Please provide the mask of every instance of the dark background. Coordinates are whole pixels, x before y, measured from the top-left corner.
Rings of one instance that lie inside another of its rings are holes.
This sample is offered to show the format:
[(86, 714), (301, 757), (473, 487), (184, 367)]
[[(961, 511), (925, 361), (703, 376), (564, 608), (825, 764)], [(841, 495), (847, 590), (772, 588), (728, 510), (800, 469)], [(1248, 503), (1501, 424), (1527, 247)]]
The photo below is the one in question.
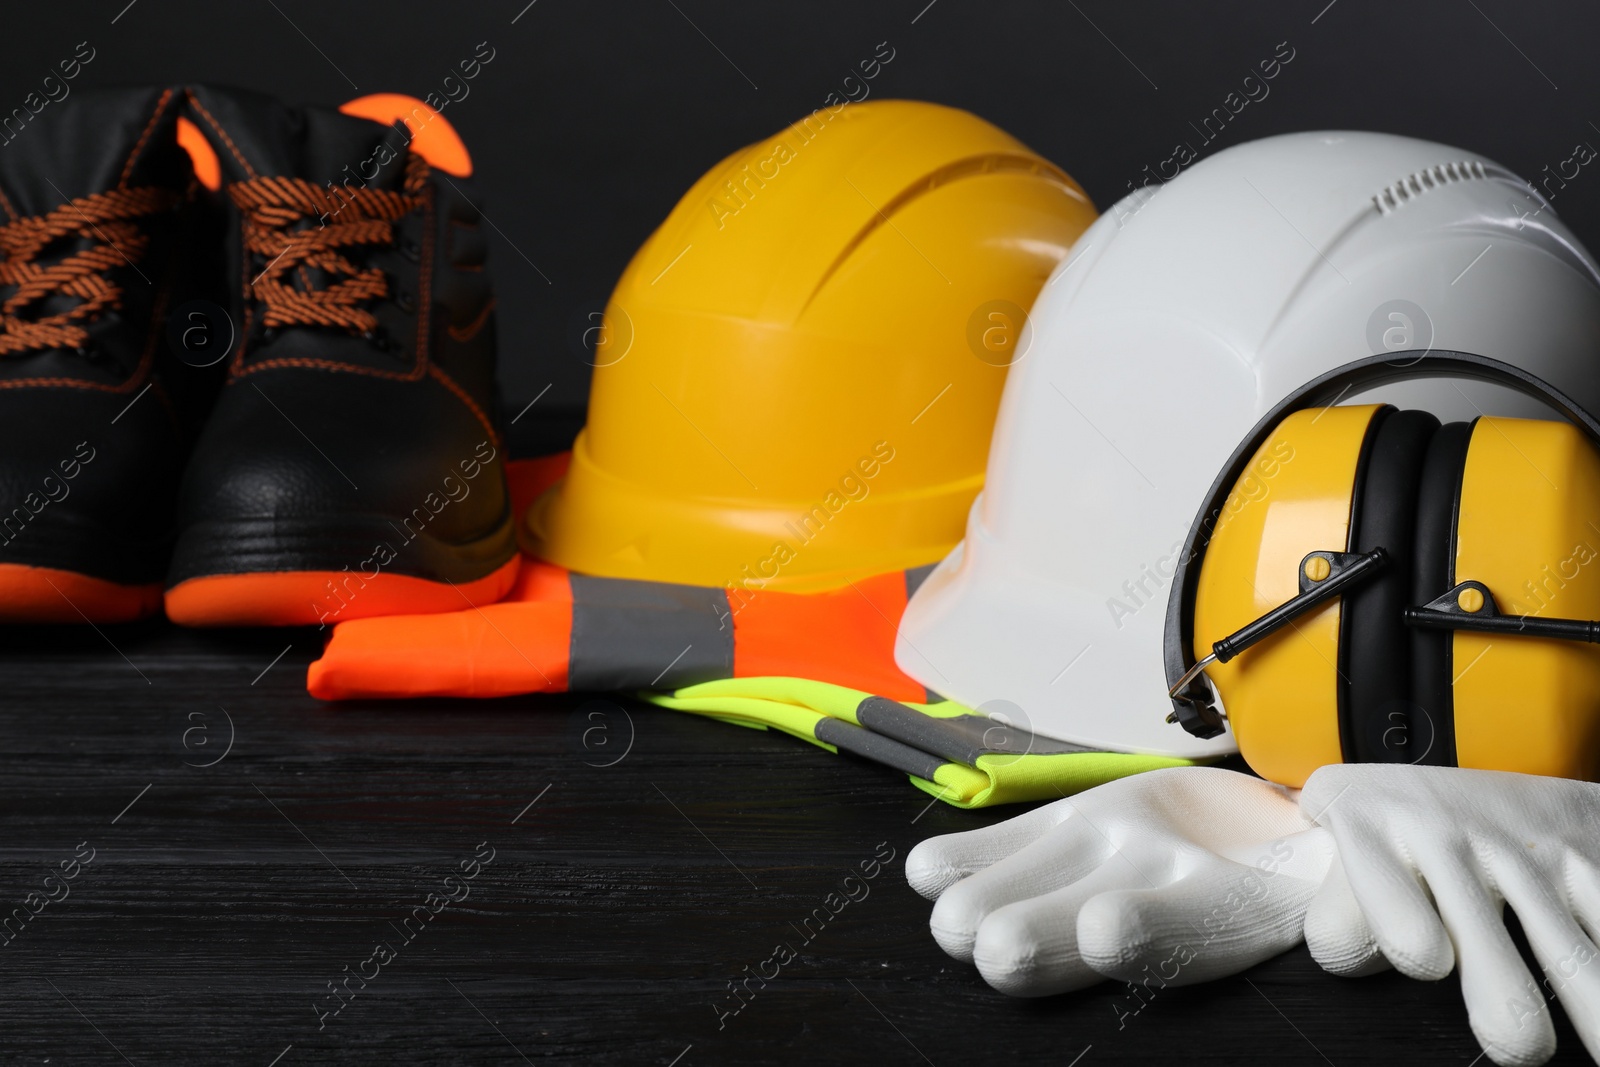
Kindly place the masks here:
[[(0, 948), (0, 1060), (21, 1063), (809, 1063), (1146, 1062), (1304, 1064), (1476, 1062), (1456, 981), (1333, 980), (1299, 950), (1232, 980), (1156, 994), (1142, 1010), (1116, 985), (1037, 1002), (1007, 1000), (940, 953), (925, 930), (929, 906), (904, 886), (902, 858), (920, 838), (1002, 819), (934, 806), (896, 775), (777, 737), (586, 697), (328, 708), (305, 695), (303, 672), (322, 642), (315, 631), (193, 633), (161, 623), (0, 634), (0, 914), (6, 914), (82, 841), (98, 851), (71, 891)], [(1450, 142), (1534, 177), (1600, 137), (1594, 9), (1546, 2), (1034, 3), (958, 0), (784, 4), (672, 0), (350, 4), (299, 0), (110, 0), (98, 3), (8, 4), (0, 23), (0, 109), (10, 109), (83, 40), (98, 52), (76, 83), (225, 81), (329, 105), (375, 90), (427, 95), (484, 41), (497, 55), (445, 114), (472, 148), (493, 224), (504, 386), (513, 411), (551, 387), (524, 425), (560, 424), (583, 404), (588, 370), (568, 324), (603, 299), (634, 250), (694, 179), (724, 155), (818, 107), (883, 40), (896, 50), (871, 92), (968, 107), (1066, 167), (1104, 209), (1185, 139), (1204, 154), (1273, 132), (1334, 127), (1384, 130)], [(897, 852), (867, 901), (849, 907), (724, 1031), (712, 1006), (881, 841)], [(338, 1017), (317, 1029), (317, 999), (485, 839), (497, 861)], [(1214, 144), (1202, 145), (1192, 128), (1285, 40), (1296, 56)], [(1600, 179), (1585, 170), (1554, 198), (1557, 211), (1592, 245), (1600, 239)], [(1558, 1062), (1586, 1061), (1564, 1020)]]
[[(869, 85), (872, 97), (920, 98), (968, 109), (1009, 131), (1072, 173), (1103, 211), (1185, 140), (1204, 156), (1242, 141), (1288, 131), (1324, 128), (1369, 129), (1434, 139), (1495, 160), (1532, 179), (1569, 157), (1580, 140), (1599, 145), (1600, 9), (1568, 0), (1334, 1), (1194, 3), (813, 0), (786, 4), (745, 0), (519, 0), (361, 4), (323, 0), (98, 0), (92, 3), (10, 3), (0, 35), (0, 109), (13, 106), (83, 39), (98, 51), (75, 85), (219, 80), (328, 106), (378, 90), (426, 96), (484, 41), (496, 57), (444, 112), (470, 146), (494, 227), (492, 265), (500, 296), (502, 380), (513, 412), (552, 384), (540, 407), (582, 406), (589, 370), (570, 323), (605, 299), (631, 255), (696, 178), (731, 151), (777, 131), (817, 107), (885, 40), (896, 56)], [(1192, 128), (1285, 40), (1295, 53), (1262, 101), (1250, 104), (1208, 145)], [(1600, 180), (1584, 170), (1553, 198), (1556, 210), (1587, 244), (1600, 245)]]

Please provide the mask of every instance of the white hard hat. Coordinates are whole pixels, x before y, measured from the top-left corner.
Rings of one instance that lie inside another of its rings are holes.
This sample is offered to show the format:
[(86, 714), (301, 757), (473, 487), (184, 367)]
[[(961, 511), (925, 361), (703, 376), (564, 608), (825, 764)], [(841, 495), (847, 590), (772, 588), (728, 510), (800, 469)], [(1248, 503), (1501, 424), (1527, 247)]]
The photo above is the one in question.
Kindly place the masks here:
[[(1332, 369), (1377, 353), (1445, 349), (1481, 354), (1530, 371), (1593, 412), (1600, 406), (1600, 269), (1539, 192), (1501, 166), (1466, 151), (1410, 138), (1361, 132), (1318, 132), (1272, 137), (1219, 152), (1160, 188), (1143, 188), (1110, 209), (1082, 236), (1035, 301), (1030, 343), (1009, 373), (988, 463), (986, 486), (970, 512), (965, 538), (924, 582), (905, 611), (896, 648), (899, 667), (930, 688), (973, 707), (1003, 707), (1044, 736), (1099, 748), (1179, 756), (1217, 755), (1234, 750), (1231, 735), (1202, 741), (1168, 725), (1163, 644), (1170, 586), (1197, 510), (1243, 437), (1283, 398)], [(1436, 378), (1355, 391), (1341, 400), (1382, 400), (1456, 420), (1480, 414), (1551, 416), (1528, 397), (1492, 383)]]

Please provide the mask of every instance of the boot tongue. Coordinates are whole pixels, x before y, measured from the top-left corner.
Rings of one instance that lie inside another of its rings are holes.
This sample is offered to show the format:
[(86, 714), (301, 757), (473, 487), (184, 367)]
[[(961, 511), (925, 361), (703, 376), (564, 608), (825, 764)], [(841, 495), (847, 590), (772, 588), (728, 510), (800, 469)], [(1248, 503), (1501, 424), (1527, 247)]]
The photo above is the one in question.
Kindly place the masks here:
[[(159, 185), (181, 190), (188, 179), (188, 159), (175, 143), (173, 129), (177, 114), (176, 95), (156, 89), (77, 91), (58, 101), (48, 101), (19, 130), (12, 119), (0, 135), (10, 139), (0, 143), (0, 185), (16, 214), (25, 217), (43, 215), (72, 199), (124, 186)], [(11, 221), (0, 210), (0, 223)]]
[[(403, 186), (406, 152), (406, 138), (402, 132), (373, 121), (344, 115), (334, 111), (309, 107), (303, 110), (305, 132), (300, 147), (300, 165), (294, 174), (322, 186), (338, 189), (386, 189), (399, 191)], [(325, 287), (339, 280), (315, 268), (303, 268), (317, 287)], [(310, 230), (316, 223), (308, 216), (297, 228)], [(359, 261), (362, 253), (347, 252)]]
[(215, 147), (226, 182), (257, 178), (303, 178), (324, 187), (329, 183), (399, 190), (405, 180), (405, 134), (365, 118), (356, 118), (326, 107), (291, 107), (261, 93), (199, 84), (190, 88), (198, 126)]
[(216, 149), (227, 183), (261, 176), (298, 177), (323, 185), (330, 183), (398, 189), (403, 185), (406, 137), (400, 131), (369, 120), (341, 114), (336, 110), (318, 107), (290, 107), (269, 96), (239, 89), (198, 86), (190, 88), (199, 127)]
[(306, 134), (303, 145), (300, 175), (317, 183), (401, 190), (404, 178), (407, 139), (401, 131), (369, 120), (344, 115), (334, 111), (307, 108), (305, 112)]
[[(182, 97), (176, 91), (152, 88), (70, 91), (66, 97), (39, 105), (31, 96), (28, 105), (40, 108), (19, 131), (12, 121), (3, 134), (12, 138), (0, 144), (0, 187), (12, 213), (23, 218), (42, 216), (61, 208), (69, 201), (122, 188), (161, 187), (181, 193), (191, 178), (190, 159), (176, 141), (174, 129)], [(83, 302), (80, 297), (57, 291), (31, 303), (23, 315), (35, 319), (69, 311)], [(59, 240), (43, 252), (41, 262), (55, 261), (104, 239), (103, 233)], [(7, 362), (8, 376), (26, 376), (40, 373), (36, 361)], [(60, 377), (77, 377), (84, 372), (80, 364), (67, 360), (53, 373)], [(13, 219), (0, 207), (0, 225)], [(9, 296), (15, 288), (0, 286), (0, 296)], [(138, 278), (128, 276), (124, 284), (138, 285)]]

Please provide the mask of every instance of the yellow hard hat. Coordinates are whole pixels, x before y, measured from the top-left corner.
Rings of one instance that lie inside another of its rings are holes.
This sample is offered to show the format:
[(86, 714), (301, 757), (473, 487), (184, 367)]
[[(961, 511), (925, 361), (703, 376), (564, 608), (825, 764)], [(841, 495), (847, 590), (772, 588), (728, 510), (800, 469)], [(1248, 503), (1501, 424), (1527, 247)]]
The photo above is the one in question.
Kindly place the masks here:
[(825, 109), (727, 158), (697, 182), (630, 262), (608, 303), (598, 341), (587, 425), (574, 444), (570, 473), (530, 508), (525, 535), (531, 552), (569, 569), (593, 575), (717, 586), (810, 590), (939, 560), (962, 536), (967, 511), (980, 486), (1007, 365), (1025, 355), (1025, 315), (1040, 287), (1096, 213), (1073, 179), (998, 128), (966, 112), (921, 102), (883, 101)]

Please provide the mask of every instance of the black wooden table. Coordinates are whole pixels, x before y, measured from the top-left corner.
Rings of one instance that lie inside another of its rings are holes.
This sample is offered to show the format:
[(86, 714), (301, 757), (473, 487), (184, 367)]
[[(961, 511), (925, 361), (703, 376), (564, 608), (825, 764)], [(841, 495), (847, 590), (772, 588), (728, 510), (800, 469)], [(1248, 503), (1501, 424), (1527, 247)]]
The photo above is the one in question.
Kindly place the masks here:
[[(5, 1001), (0, 1062), (35, 1064), (580, 1064), (844, 1063), (907, 1064), (1173, 1062), (1294, 1064), (1473, 1063), (1478, 1056), (1453, 977), (1431, 985), (1388, 975), (1350, 982), (1323, 975), (1302, 949), (1229, 981), (1136, 997), (1120, 985), (1035, 1002), (1006, 999), (938, 950), (925, 928), (930, 906), (904, 884), (902, 858), (923, 837), (993, 822), (1015, 812), (966, 813), (935, 804), (897, 775), (784, 737), (675, 715), (627, 701), (581, 697), (328, 706), (304, 693), (304, 671), (322, 641), (315, 631), (186, 632), (160, 622), (119, 627), (0, 631), (0, 965)], [(862, 861), (895, 854), (835, 915), (823, 902)], [(1564, 1018), (1558, 1063), (1588, 1062)], [(794, 953), (765, 984), (752, 973), (772, 974), (778, 945)]]

